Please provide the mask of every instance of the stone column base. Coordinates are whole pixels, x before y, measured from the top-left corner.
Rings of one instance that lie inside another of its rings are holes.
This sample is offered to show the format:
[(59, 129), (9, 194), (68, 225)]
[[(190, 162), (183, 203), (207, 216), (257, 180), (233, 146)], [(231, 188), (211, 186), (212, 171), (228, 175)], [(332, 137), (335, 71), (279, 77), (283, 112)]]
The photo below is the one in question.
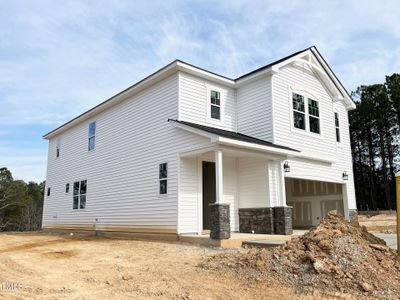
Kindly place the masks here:
[(210, 219), (211, 217), (210, 232), (210, 239), (230, 239), (230, 213), (229, 204), (212, 203), (209, 204), (211, 212)]
[(275, 207), (273, 208), (274, 216), (274, 233), (277, 234), (286, 235), (290, 235), (293, 233), (292, 218), (292, 212), (293, 208), (289, 206), (283, 206), (281, 207)]
[(358, 222), (358, 213), (356, 209), (349, 209), (349, 218), (350, 222)]
[(273, 218), (273, 208), (269, 207), (265, 207), (261, 208), (239, 208), (239, 231), (245, 233), (273, 234), (274, 229)]

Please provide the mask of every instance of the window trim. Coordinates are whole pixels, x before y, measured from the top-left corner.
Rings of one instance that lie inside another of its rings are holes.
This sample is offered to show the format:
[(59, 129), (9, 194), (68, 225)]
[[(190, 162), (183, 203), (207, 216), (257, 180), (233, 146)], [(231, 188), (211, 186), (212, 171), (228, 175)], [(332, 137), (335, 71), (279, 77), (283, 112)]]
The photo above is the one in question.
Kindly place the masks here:
[[(90, 153), (96, 149), (96, 141), (97, 125), (97, 120), (93, 120), (88, 123), (88, 148), (87, 148)], [(95, 125), (94, 133), (92, 136), (90, 133), (90, 125), (94, 123)], [(90, 149), (90, 141), (93, 137), (94, 141), (94, 145), (92, 149)]]
[[(289, 92), (288, 99), (290, 115), (290, 130), (293, 132), (311, 137), (318, 139), (323, 139), (322, 119), (321, 116), (321, 102), (319, 98), (315, 94), (315, 93), (300, 87), (289, 86)], [(294, 120), (293, 97), (293, 93), (295, 93), (304, 96), (305, 106), (305, 130), (294, 127)], [(308, 99), (312, 99), (318, 103), (320, 128), (320, 133), (315, 133), (310, 131), (309, 117), (308, 106)]]
[[(169, 180), (169, 163), (168, 161), (164, 161), (157, 164), (157, 193), (159, 197), (167, 197), (169, 194), (168, 182)], [(164, 178), (160, 178), (160, 167), (162, 164), (166, 164), (166, 166), (167, 176)], [(161, 181), (166, 181), (167, 183), (167, 188), (166, 193), (162, 194), (160, 193), (161, 191)]]
[[(335, 133), (335, 139), (338, 144), (341, 144), (342, 140), (341, 136), (340, 121), (340, 116), (338, 112), (338, 111), (335, 110), (334, 113), (334, 117)], [(338, 120), (338, 125), (336, 125), (336, 115)], [(337, 130), (338, 132), (340, 134), (337, 134)], [(339, 136), (339, 141), (338, 139)]]
[[(72, 211), (85, 211), (87, 207), (87, 203), (88, 185), (88, 180), (86, 179), (83, 179), (79, 180), (73, 181), (72, 188)], [(78, 207), (76, 208), (73, 207), (74, 203), (74, 196), (75, 198), (74, 191), (74, 186), (76, 182), (79, 182), (79, 192), (77, 196), (78, 196)], [(86, 181), (86, 192), (85, 194), (81, 194), (80, 192), (81, 188), (81, 183), (82, 181)], [(85, 195), (86, 197), (85, 202), (85, 206), (84, 208), (80, 208), (81, 199), (80, 199), (82, 195)]]
[[(314, 100), (314, 99), (310, 97), (306, 99), (308, 100), (307, 103), (308, 120), (309, 126), (309, 132), (312, 133), (320, 135), (321, 133), (321, 126), (320, 109), (320, 104), (318, 100)], [(309, 112), (310, 100), (313, 101), (315, 101), (317, 103), (318, 111), (318, 116), (311, 115)], [(319, 133), (311, 131), (311, 125), (310, 118), (313, 118), (318, 119), (319, 129)]]
[[(223, 89), (213, 85), (206, 85), (206, 102), (207, 108), (206, 106), (207, 118), (206, 122), (216, 124), (220, 124), (224, 122), (224, 108), (225, 100), (224, 102), (225, 96), (225, 92)], [(220, 96), (220, 106), (219, 104), (220, 110), (220, 119), (216, 119), (211, 117), (211, 106), (218, 106), (216, 105), (211, 103), (211, 92), (213, 91), (218, 92)]]

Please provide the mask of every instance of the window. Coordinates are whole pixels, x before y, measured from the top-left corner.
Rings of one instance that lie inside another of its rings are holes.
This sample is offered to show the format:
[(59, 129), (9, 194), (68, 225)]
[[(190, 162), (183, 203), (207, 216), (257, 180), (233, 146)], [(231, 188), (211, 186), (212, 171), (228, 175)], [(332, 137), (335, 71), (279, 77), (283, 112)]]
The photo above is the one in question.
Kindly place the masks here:
[(88, 146), (88, 150), (90, 151), (95, 149), (95, 142), (96, 126), (96, 122), (93, 122), (89, 124), (89, 129)]
[(65, 189), (65, 193), (69, 193), (69, 187), (70, 187), (69, 183), (67, 183)]
[(51, 190), (49, 186), (47, 189), (47, 196), (50, 196)]
[(334, 115), (335, 120), (336, 136), (336, 141), (339, 142), (340, 142), (340, 133), (339, 120), (339, 116), (337, 112), (335, 112)]
[(314, 100), (309, 98), (308, 101), (309, 124), (310, 132), (317, 133), (319, 134), (320, 132), (320, 126), (319, 113), (319, 109), (318, 102)]
[(57, 139), (56, 150), (56, 157), (58, 158), (60, 155), (60, 139)]
[(212, 89), (210, 93), (211, 109), (211, 118), (214, 119), (220, 120), (221, 118), (221, 109), (220, 92), (213, 90)]
[(86, 205), (86, 197), (87, 185), (87, 181), (85, 180), (82, 181), (74, 182), (73, 191), (73, 209), (85, 209)]
[(159, 165), (159, 193), (160, 195), (167, 194), (167, 187), (168, 169), (168, 165), (167, 163), (163, 163)]
[(294, 127), (300, 129), (304, 130), (306, 129), (305, 124), (305, 112), (304, 97), (301, 95), (294, 93), (293, 94), (293, 99), (292, 97), (293, 105), (293, 111)]

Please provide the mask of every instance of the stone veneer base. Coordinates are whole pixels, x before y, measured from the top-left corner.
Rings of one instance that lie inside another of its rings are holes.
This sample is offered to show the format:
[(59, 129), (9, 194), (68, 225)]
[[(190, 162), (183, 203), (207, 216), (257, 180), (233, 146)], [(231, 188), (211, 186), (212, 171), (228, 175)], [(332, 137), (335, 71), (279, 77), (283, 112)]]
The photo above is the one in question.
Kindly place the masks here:
[(210, 218), (211, 218), (210, 223), (210, 239), (229, 239), (231, 235), (230, 234), (230, 213), (229, 204), (213, 203), (209, 204), (211, 213)]

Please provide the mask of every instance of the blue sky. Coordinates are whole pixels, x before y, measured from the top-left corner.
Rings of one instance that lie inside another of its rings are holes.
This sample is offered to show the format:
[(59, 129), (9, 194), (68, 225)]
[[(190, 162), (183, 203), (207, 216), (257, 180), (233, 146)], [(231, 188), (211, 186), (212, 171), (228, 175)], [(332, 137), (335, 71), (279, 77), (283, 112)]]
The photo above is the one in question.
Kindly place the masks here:
[(0, 0), (0, 166), (6, 166), (11, 169), (15, 177), (26, 180), (40, 181), (45, 179), (47, 151), (47, 142), (41, 139), (43, 134), (95, 105), (177, 58), (229, 77), (235, 77), (275, 60), (315, 44), (348, 90), (354, 90), (358, 85), (382, 82), (385, 75), (400, 71), (400, 6), (397, 1), (202, 1), (46, 1)]

